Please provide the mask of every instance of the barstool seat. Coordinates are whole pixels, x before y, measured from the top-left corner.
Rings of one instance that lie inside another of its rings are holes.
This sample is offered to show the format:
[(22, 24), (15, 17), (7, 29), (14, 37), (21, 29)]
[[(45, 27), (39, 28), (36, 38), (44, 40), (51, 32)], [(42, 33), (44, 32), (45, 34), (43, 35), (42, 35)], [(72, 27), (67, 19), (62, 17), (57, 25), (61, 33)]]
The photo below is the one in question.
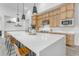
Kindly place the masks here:
[(28, 48), (24, 47), (20, 48), (18, 48), (19, 54), (22, 56), (28, 56), (30, 52), (30, 50)]
[(16, 39), (14, 37), (10, 36), (10, 42), (12, 45), (16, 44)]

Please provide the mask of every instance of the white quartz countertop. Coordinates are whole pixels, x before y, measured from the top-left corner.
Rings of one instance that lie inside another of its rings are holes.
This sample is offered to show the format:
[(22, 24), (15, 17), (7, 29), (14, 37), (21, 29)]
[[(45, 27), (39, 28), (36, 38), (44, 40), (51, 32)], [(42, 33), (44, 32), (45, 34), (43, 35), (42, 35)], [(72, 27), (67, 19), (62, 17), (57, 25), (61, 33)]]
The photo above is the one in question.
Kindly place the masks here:
[(37, 53), (50, 45), (65, 37), (65, 35), (54, 34), (44, 33), (38, 33), (35, 35), (29, 35), (29, 33), (24, 31), (11, 31), (13, 32), (8, 32), (9, 34), (16, 38), (16, 40), (18, 40), (19, 41), (30, 49), (36, 53)]

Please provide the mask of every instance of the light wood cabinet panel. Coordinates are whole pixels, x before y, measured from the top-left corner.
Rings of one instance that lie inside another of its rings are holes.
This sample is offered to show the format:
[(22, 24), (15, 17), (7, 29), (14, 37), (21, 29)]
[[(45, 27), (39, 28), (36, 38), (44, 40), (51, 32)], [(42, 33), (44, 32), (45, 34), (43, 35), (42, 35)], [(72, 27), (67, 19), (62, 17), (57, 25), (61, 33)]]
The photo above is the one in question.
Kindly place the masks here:
[(42, 19), (45, 20), (46, 20), (50, 17), (48, 17), (48, 13), (44, 14)]
[(66, 34), (66, 44), (69, 46), (73, 46), (74, 44), (74, 35), (72, 34)]
[(34, 22), (32, 22), (34, 26), (35, 24), (37, 28), (41, 27), (43, 19), (44, 20), (49, 20), (50, 26), (51, 27), (59, 27), (61, 19), (62, 20), (64, 20), (69, 19), (74, 17), (74, 3), (69, 3), (62, 5), (59, 7), (55, 9), (48, 12), (39, 14), (38, 17), (34, 17), (36, 16), (32, 17), (33, 21)]
[(37, 18), (37, 19), (41, 19), (39, 14)]
[(43, 17), (43, 15), (42, 15), (39, 16), (41, 20)]
[(73, 18), (74, 16), (74, 11), (73, 10), (69, 10), (68, 12), (67, 10), (67, 14), (66, 17), (69, 18)]
[(36, 19), (36, 16), (32, 16), (32, 19)]
[(33, 19), (32, 21), (32, 25), (36, 25), (36, 19)]
[(74, 3), (70, 3), (66, 5), (67, 10), (73, 10), (75, 5)]
[(51, 17), (49, 23), (50, 21), (50, 27), (55, 27), (56, 26), (55, 22), (56, 22), (54, 18), (55, 17)]
[(34, 16), (32, 16), (32, 25), (37, 25), (37, 22), (38, 18), (37, 17), (39, 16), (36, 15)]
[(42, 23), (42, 19), (40, 19), (37, 21), (37, 25), (36, 25), (38, 28), (41, 27)]
[(47, 13), (46, 16), (47, 17), (50, 15)]
[(60, 24), (60, 15), (56, 15), (55, 18), (55, 25), (57, 28)]
[(61, 13), (66, 11), (66, 6), (65, 5), (61, 7), (60, 6), (60, 11)]
[(60, 20), (65, 20), (66, 18), (66, 12), (64, 12), (60, 14)]
[(58, 27), (60, 23), (59, 15), (57, 15), (50, 18), (50, 27)]
[(49, 17), (52, 17), (53, 16), (53, 12), (51, 12), (53, 11), (49, 12)]
[(41, 19), (45, 19), (45, 14), (43, 14)]
[(57, 10), (54, 10), (53, 13), (54, 17), (57, 13)]

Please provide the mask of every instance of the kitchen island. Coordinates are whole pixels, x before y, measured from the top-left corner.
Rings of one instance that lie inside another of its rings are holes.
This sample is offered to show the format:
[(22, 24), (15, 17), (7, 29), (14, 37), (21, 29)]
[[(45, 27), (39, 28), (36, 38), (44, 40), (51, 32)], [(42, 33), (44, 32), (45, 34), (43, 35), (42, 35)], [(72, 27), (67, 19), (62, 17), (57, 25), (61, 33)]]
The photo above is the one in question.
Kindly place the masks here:
[(7, 33), (15, 38), (17, 39), (15, 40), (17, 40), (23, 44), (23, 45), (27, 47), (32, 51), (37, 54), (35, 55), (37, 56), (62, 56), (66, 55), (66, 46), (65, 39), (65, 35), (54, 34), (46, 33), (36, 33), (36, 35), (29, 35), (29, 33), (24, 31), (8, 31)]

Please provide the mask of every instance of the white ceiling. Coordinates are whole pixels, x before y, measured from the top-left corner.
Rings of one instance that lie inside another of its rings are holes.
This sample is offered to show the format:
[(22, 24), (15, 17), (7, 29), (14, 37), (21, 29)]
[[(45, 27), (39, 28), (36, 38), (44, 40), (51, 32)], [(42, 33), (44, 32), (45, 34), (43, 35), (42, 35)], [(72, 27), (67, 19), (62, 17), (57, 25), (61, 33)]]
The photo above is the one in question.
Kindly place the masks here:
[[(3, 15), (1, 14), (9, 16), (16, 17), (17, 11), (17, 3), (0, 3), (0, 15)], [(35, 4), (38, 6), (38, 11), (46, 11), (44, 10), (49, 9), (53, 7), (53, 6), (60, 5), (58, 3), (54, 4), (55, 3), (39, 3)], [(24, 7), (25, 13), (26, 14), (28, 10), (31, 10), (32, 13), (32, 10), (34, 3), (24, 3)], [(22, 15), (23, 11), (23, 3), (18, 3), (19, 5), (19, 11), (20, 17)]]
[[(9, 10), (16, 10), (17, 8), (17, 3), (0, 3), (0, 7), (2, 7)], [(33, 7), (33, 3), (24, 3), (25, 8), (24, 6), (24, 8), (26, 12), (28, 8), (29, 9)], [(22, 11), (23, 9), (23, 3), (18, 3), (19, 7), (19, 10)]]
[[(11, 16), (16, 15), (17, 11), (17, 3), (0, 3), (0, 13), (4, 13), (6, 15), (11, 15), (11, 14), (13, 15)], [(32, 10), (34, 4), (32, 3), (24, 3), (24, 9), (26, 14), (28, 10)], [(19, 5), (19, 13), (22, 14), (23, 10), (23, 3), (18, 3)]]

